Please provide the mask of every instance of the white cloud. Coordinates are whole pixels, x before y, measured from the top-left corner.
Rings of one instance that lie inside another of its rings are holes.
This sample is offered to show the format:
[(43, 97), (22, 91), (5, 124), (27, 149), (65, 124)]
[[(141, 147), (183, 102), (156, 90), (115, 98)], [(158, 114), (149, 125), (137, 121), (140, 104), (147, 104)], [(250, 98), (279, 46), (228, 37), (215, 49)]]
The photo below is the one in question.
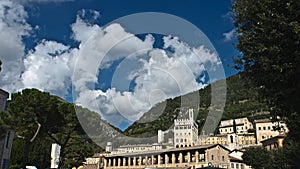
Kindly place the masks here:
[(224, 39), (224, 41), (232, 41), (233, 39), (233, 37), (234, 39), (236, 35), (236, 31), (237, 30), (233, 29), (231, 31), (223, 33)]
[[(96, 66), (97, 59), (103, 59), (104, 63), (109, 63), (118, 59), (122, 56), (127, 56), (133, 53), (134, 57), (126, 58), (119, 64), (121, 65), (129, 59), (137, 59), (140, 63), (140, 67), (128, 73), (128, 79), (134, 79), (136, 84), (134, 91), (120, 91), (115, 88), (108, 89), (107, 91), (95, 90), (88, 88), (88, 82), (97, 83), (97, 77), (96, 70), (87, 69), (86, 67), (80, 68), (76, 78), (74, 84), (81, 87), (77, 87), (79, 94), (76, 102), (96, 111), (100, 111), (104, 117), (108, 119), (113, 124), (117, 126), (125, 119), (120, 118), (120, 114), (130, 121), (136, 121), (146, 111), (156, 104), (163, 101), (168, 98), (171, 98), (197, 90), (205, 86), (204, 82), (196, 82), (196, 78), (206, 70), (205, 65), (209, 63), (212, 67), (220, 64), (217, 54), (210, 51), (203, 46), (200, 46), (196, 48), (188, 46), (186, 43), (180, 42), (178, 38), (173, 38), (170, 36), (164, 37), (164, 49), (158, 49), (152, 48), (153, 40), (153, 36), (148, 36), (144, 42), (129, 33), (125, 33), (123, 28), (117, 24), (113, 24), (104, 29), (99, 28), (100, 32), (100, 36), (97, 34), (90, 39), (91, 44), (80, 50), (89, 50), (80, 54), (84, 56), (83, 62), (80, 58), (80, 63), (84, 63), (83, 65), (91, 65)], [(98, 56), (110, 46), (115, 46), (114, 50), (106, 56), (98, 57), (91, 54), (96, 51)], [(168, 48), (172, 48), (175, 51), (172, 53), (164, 51)], [(88, 72), (91, 79), (87, 79), (84, 71)], [(134, 53), (144, 48), (148, 49), (146, 51)], [(118, 75), (116, 70), (114, 76), (117, 78), (123, 74)], [(126, 68), (122, 68), (120, 72), (128, 70)], [(140, 57), (140, 55), (146, 55), (149, 57)], [(97, 43), (102, 41), (108, 44)], [(143, 46), (146, 42), (149, 46)], [(122, 41), (117, 39), (127, 39)], [(130, 44), (126, 41), (130, 39)], [(161, 97), (156, 97), (158, 93)]]
[(68, 89), (71, 84), (71, 78), (72, 72), (70, 62), (74, 56), (74, 53), (78, 50), (70, 50), (68, 46), (52, 41), (44, 40), (36, 46), (34, 50), (30, 51), (28, 55), (25, 57), (24, 62), (25, 70), (22, 75), (21, 79), (25, 87), (33, 88), (37, 88), (42, 90), (51, 92), (53, 94), (63, 96), (67, 95)]
[[(87, 11), (83, 10), (78, 15), (75, 23), (71, 25), (73, 34), (72, 38), (80, 43), (78, 48), (73, 48), (55, 41), (43, 40), (27, 53), (24, 53), (25, 46), (22, 42), (22, 36), (28, 36), (33, 27), (27, 23), (27, 14), (23, 6), (13, 1), (6, 0), (0, 2), (0, 55), (3, 62), (3, 70), (0, 75), (1, 87), (11, 92), (24, 88), (32, 87), (47, 91), (62, 97), (66, 96), (70, 90), (71, 82), (74, 87), (75, 101), (79, 104), (92, 110), (100, 112), (109, 122), (117, 126), (125, 121), (135, 121), (146, 111), (156, 104), (163, 101), (168, 98), (171, 98), (197, 90), (203, 87), (206, 83), (195, 80), (208, 69), (212, 69), (220, 64), (217, 54), (210, 51), (203, 46), (191, 47), (187, 44), (181, 41), (176, 37), (167, 36), (163, 38), (164, 44), (163, 49), (152, 48), (155, 40), (152, 35), (148, 35), (142, 40), (133, 34), (127, 31), (119, 24), (115, 23), (104, 27), (91, 23), (85, 19)], [(98, 76), (100, 72), (109, 67), (116, 61), (122, 62), (123, 67), (120, 66), (114, 75), (115, 80), (121, 79), (121, 82), (128, 90), (121, 89), (117, 85), (106, 90), (96, 89), (92, 87), (99, 82)], [(95, 21), (99, 16), (99, 12), (95, 11), (88, 11)], [(129, 86), (130, 81), (135, 81), (135, 87), (129, 90)], [(37, 1), (42, 2), (42, 0), (34, 0)]]
[(3, 62), (2, 66), (2, 70), (0, 74), (0, 80), (1, 88), (10, 91), (15, 91), (21, 88), (22, 84), (19, 79), (21, 74), (24, 69), (24, 67), (22, 59), (24, 55), (25, 46), (22, 41), (22, 36), (28, 36), (33, 28), (26, 22), (27, 16), (27, 12), (25, 11), (23, 6), (13, 1), (7, 0), (1, 0), (0, 3), (0, 58)]

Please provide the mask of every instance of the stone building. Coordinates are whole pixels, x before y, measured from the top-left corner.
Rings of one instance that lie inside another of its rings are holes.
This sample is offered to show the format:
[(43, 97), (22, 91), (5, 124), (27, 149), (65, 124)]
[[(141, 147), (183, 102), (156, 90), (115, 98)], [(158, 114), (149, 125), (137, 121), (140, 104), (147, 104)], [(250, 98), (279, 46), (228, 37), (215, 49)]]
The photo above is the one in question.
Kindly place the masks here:
[(112, 154), (129, 153), (134, 153), (138, 152), (149, 151), (165, 149), (166, 147), (166, 146), (162, 144), (155, 143), (153, 144), (143, 144), (127, 145), (122, 145), (119, 147), (111, 151)]
[(199, 145), (205, 145), (220, 144), (226, 147), (231, 150), (236, 149), (248, 147), (252, 146), (256, 144), (256, 140), (255, 135), (254, 133), (240, 134), (230, 133), (232, 134), (221, 135), (203, 136), (199, 136), (199, 142), (198, 140)]
[[(9, 169), (10, 161), (10, 157), (12, 145), (13, 141), (14, 133), (12, 130), (10, 130), (5, 133), (0, 133), (2, 137), (0, 137), (0, 169)], [(10, 94), (0, 88), (0, 111), (4, 111), (6, 107), (6, 102)]]
[(230, 160), (228, 156), (229, 150), (223, 146), (218, 144), (214, 144), (216, 145), (203, 146), (187, 147), (168, 149), (163, 150), (147, 151), (136, 153), (110, 154), (106, 155), (101, 162), (103, 167), (103, 169), (112, 169), (116, 168), (120, 169), (125, 168), (135, 169), (150, 168), (179, 168), (190, 168), (194, 169), (196, 168), (207, 167), (209, 164), (213, 167), (228, 168)]
[(175, 119), (174, 122), (174, 147), (188, 147), (195, 146), (198, 142), (198, 126), (195, 121), (194, 118), (194, 114), (193, 109), (189, 109), (187, 112), (188, 116), (188, 118), (183, 118)]
[(251, 167), (243, 163), (242, 154), (243, 156), (243, 151), (239, 150), (235, 150), (237, 149), (233, 150), (229, 153), (229, 158), (230, 162), (229, 169), (250, 169)]
[(199, 142), (198, 140), (199, 145), (205, 145), (220, 144), (224, 146), (227, 146), (228, 144), (228, 140), (227, 135), (214, 135), (208, 136), (200, 135), (199, 138)]
[(237, 134), (248, 133), (249, 128), (250, 129), (253, 129), (253, 124), (247, 119), (249, 118), (237, 118), (239, 119), (235, 119), (225, 120), (221, 121), (219, 128), (220, 135), (221, 134), (227, 134), (234, 133), (234, 120), (235, 122), (236, 130)]
[(266, 139), (262, 141), (261, 142), (263, 146), (264, 147), (268, 150), (271, 150), (276, 149), (280, 147), (283, 147), (283, 141), (285, 137), (286, 136), (281, 134), (276, 136), (275, 136), (268, 139)]
[(261, 144), (261, 141), (277, 136), (281, 134), (284, 134), (288, 132), (288, 129), (286, 125), (283, 121), (279, 121), (275, 122), (270, 119), (260, 119), (254, 121), (255, 125), (257, 144)]

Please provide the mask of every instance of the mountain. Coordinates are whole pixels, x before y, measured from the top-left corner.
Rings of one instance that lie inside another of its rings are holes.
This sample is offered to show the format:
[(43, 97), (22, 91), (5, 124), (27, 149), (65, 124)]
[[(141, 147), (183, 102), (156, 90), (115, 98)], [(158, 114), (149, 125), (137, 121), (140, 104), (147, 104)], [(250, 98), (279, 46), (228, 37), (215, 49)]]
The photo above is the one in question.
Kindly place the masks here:
[[(254, 117), (261, 116), (262, 112), (270, 110), (267, 105), (259, 101), (259, 97), (258, 92), (259, 88), (255, 87), (254, 84), (241, 73), (236, 75), (227, 78), (227, 79), (214, 82), (203, 89), (181, 96), (172, 99), (168, 99), (163, 102), (158, 104), (143, 115), (139, 120), (135, 122), (124, 131), (124, 135), (135, 137), (148, 137), (156, 135), (158, 130), (166, 130), (173, 126), (173, 120), (177, 118), (181, 109), (187, 109), (191, 107), (181, 106), (186, 104), (182, 102), (182, 98), (194, 98), (192, 96), (199, 95), (200, 99), (200, 102), (196, 101), (192, 99), (188, 100), (184, 99), (191, 105), (196, 105), (192, 102), (199, 102), (199, 108), (197, 113), (197, 117), (196, 121), (199, 127), (200, 132), (204, 124), (209, 111), (212, 107), (211, 102), (211, 92), (212, 86), (219, 86), (216, 84), (226, 82), (227, 92), (225, 108), (222, 116), (222, 120), (234, 118), (245, 117), (250, 117), (250, 121)], [(197, 108), (193, 107), (192, 108), (197, 110)], [(218, 89), (215, 90), (218, 92)]]

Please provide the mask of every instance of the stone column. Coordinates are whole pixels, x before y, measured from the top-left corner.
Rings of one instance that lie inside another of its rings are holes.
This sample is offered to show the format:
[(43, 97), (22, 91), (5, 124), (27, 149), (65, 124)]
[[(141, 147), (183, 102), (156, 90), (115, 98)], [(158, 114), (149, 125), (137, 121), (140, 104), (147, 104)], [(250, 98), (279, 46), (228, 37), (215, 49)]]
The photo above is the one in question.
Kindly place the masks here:
[(167, 154), (165, 154), (165, 164), (168, 164), (169, 158)]
[(133, 157), (133, 166), (136, 166), (136, 157)]
[(197, 150), (195, 153), (196, 163), (199, 163), (199, 152)]
[(131, 159), (132, 158), (128, 157), (128, 166), (131, 166)]
[(173, 152), (172, 154), (172, 164), (175, 164), (176, 160), (175, 154)]
[(158, 165), (161, 165), (161, 155), (158, 155), (157, 160)]
[(111, 167), (111, 159), (109, 157), (108, 162), (108, 167)]
[(190, 163), (191, 161), (191, 153), (189, 151), (187, 154), (187, 162)]
[(154, 164), (155, 159), (153, 155), (151, 157), (151, 165), (155, 165)]
[(122, 166), (121, 165), (121, 160), (122, 159), (118, 158), (118, 167)]
[(182, 164), (183, 162), (183, 155), (180, 151), (179, 158), (179, 163)]
[(107, 159), (104, 159), (104, 167), (107, 167), (108, 163)]
[(126, 158), (124, 156), (123, 161), (123, 165), (121, 166), (126, 166)]
[(113, 167), (117, 166), (116, 165), (116, 160), (117, 159), (113, 158)]
[(142, 157), (140, 155), (139, 160), (139, 166), (143, 165), (142, 164)]

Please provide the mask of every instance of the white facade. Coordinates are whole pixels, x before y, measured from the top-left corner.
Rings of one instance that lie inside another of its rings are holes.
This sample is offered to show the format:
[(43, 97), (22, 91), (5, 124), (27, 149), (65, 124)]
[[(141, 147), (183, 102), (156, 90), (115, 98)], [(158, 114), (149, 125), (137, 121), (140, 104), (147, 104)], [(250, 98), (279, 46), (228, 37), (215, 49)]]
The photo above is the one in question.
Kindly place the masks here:
[(138, 152), (149, 151), (165, 149), (166, 146), (165, 145), (157, 144), (137, 144), (135, 145), (123, 145), (116, 149), (111, 152), (112, 154), (127, 153), (134, 153)]
[(251, 167), (243, 163), (243, 159), (242, 158), (243, 152), (239, 150), (234, 150), (230, 152), (229, 155), (230, 163), (229, 168), (232, 169), (250, 169)]
[(189, 147), (198, 144), (198, 126), (194, 120), (193, 109), (189, 109), (187, 113), (189, 118), (187, 119), (175, 119), (174, 124), (174, 147)]
[(235, 119), (225, 120), (221, 121), (221, 123), (219, 127), (219, 130), (220, 134), (226, 134), (233, 133), (234, 131), (234, 120), (236, 124), (236, 126), (237, 134), (244, 133), (248, 133), (249, 128), (250, 129), (253, 129), (253, 124), (246, 118), (237, 118), (239, 119)]
[(105, 151), (107, 152), (111, 152), (113, 150), (112, 146), (112, 142), (107, 142), (106, 148)]
[[(261, 119), (259, 120), (255, 120), (255, 126), (256, 134), (257, 144), (261, 144), (261, 141), (271, 138), (280, 134), (284, 134), (288, 132), (288, 129), (286, 125), (283, 121), (275, 122), (273, 122), (269, 119)], [(282, 128), (279, 130), (275, 129), (279, 126)]]
[(59, 163), (60, 153), (61, 146), (55, 143), (52, 144), (51, 153), (51, 168), (58, 168)]

